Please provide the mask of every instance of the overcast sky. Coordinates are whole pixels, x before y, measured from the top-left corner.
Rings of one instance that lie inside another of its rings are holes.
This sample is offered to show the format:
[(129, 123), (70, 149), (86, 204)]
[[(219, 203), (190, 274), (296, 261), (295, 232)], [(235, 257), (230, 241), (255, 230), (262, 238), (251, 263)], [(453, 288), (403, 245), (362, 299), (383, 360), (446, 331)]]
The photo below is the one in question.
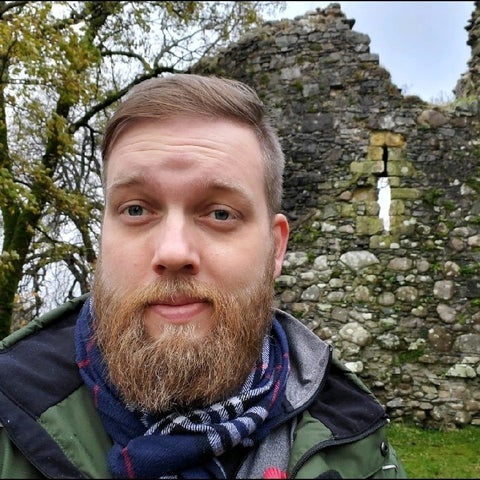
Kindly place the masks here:
[(322, 1), (288, 1), (286, 10), (274, 18), (294, 18), (318, 7), (324, 8), (332, 3), (339, 3), (347, 18), (356, 20), (353, 29), (358, 32), (368, 34), (371, 40), (369, 52), (379, 54), (380, 65), (390, 72), (394, 84), (405, 94), (417, 95), (426, 101), (450, 100), (454, 97), (452, 92), (461, 75), (468, 70), (467, 62), (470, 58), (471, 50), (467, 44), (468, 34), (465, 28), (469, 21), (474, 8), (474, 2), (460, 1), (340, 1), (336, 2)]

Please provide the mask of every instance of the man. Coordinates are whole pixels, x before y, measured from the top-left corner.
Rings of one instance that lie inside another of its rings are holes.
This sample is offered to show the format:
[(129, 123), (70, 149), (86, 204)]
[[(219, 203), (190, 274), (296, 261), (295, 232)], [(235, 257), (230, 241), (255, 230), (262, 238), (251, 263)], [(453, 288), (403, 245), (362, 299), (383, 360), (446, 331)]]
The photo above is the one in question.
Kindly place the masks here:
[(287, 313), (273, 309), (274, 279), (280, 274), (289, 232), (287, 219), (280, 211), (284, 160), (280, 145), (258, 97), (248, 86), (232, 80), (184, 74), (150, 80), (134, 87), (107, 124), (103, 145), (105, 205), (99, 255), (92, 292), (63, 306), (4, 339), (0, 361), (0, 461), (2, 477), (37, 478), (234, 478), (389, 477), (405, 475), (385, 435), (387, 420), (384, 410), (356, 377), (331, 358), (331, 348)]

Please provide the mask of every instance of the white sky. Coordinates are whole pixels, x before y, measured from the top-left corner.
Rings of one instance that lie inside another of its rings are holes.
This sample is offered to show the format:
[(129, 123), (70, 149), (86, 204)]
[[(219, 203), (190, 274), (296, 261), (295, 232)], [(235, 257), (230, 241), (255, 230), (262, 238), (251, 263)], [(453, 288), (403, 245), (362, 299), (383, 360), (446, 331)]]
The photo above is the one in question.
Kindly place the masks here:
[(286, 10), (274, 18), (294, 18), (318, 7), (324, 8), (332, 3), (339, 3), (342, 10), (348, 19), (355, 19), (353, 30), (370, 36), (370, 52), (378, 54), (380, 65), (390, 72), (393, 83), (402, 90), (403, 94), (417, 95), (426, 101), (452, 100), (453, 96), (452, 92), (461, 75), (468, 70), (467, 64), (471, 55), (471, 49), (466, 43), (469, 35), (465, 29), (474, 10), (474, 1), (340, 1), (336, 2), (324, 1), (287, 1)]

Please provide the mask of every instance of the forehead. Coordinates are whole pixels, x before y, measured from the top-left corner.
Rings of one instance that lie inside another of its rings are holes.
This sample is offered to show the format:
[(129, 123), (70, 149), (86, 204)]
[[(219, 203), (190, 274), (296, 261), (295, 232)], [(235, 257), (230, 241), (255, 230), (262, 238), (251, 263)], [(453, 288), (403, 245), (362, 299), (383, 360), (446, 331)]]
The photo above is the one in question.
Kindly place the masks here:
[(240, 153), (248, 148), (253, 155), (252, 160), (256, 159), (263, 164), (263, 156), (262, 147), (253, 127), (249, 125), (228, 119), (217, 119), (201, 117), (175, 117), (166, 119), (136, 118), (124, 123), (118, 127), (116, 132), (112, 136), (105, 162), (105, 168), (112, 154), (117, 154), (119, 150), (145, 150), (155, 143), (157, 148), (171, 149), (175, 148), (181, 152), (182, 148), (213, 149), (226, 151), (234, 149)]
[(181, 174), (185, 182), (205, 183), (213, 183), (218, 186), (233, 185), (238, 182), (245, 183), (251, 187), (260, 186), (264, 191), (265, 165), (259, 140), (251, 127), (231, 121), (194, 118), (177, 118), (166, 121), (150, 120), (140, 120), (127, 126), (115, 140), (106, 163), (105, 185), (107, 189), (114, 184), (131, 184), (134, 178), (136, 182), (143, 177), (142, 181), (150, 177), (161, 176), (165, 181), (170, 176)]
[[(177, 116), (171, 116), (163, 118), (144, 118), (140, 117), (127, 119), (119, 123), (109, 135), (109, 144), (105, 146), (105, 162), (106, 164), (113, 150), (117, 148), (118, 144), (123, 142), (125, 136), (130, 137), (137, 134), (139, 130), (149, 129), (155, 137), (164, 137), (168, 139), (169, 133), (173, 132), (179, 134), (179, 138), (187, 139), (190, 135), (193, 135), (204, 126), (206, 130), (201, 131), (199, 135), (207, 139), (212, 134), (215, 139), (217, 130), (235, 130), (238, 132), (243, 131), (244, 135), (248, 135), (251, 141), (256, 144), (261, 149), (263, 148), (254, 126), (234, 119), (224, 118), (215, 118), (207, 116), (203, 117), (195, 114), (191, 116), (184, 116), (181, 114)], [(130, 138), (127, 143), (131, 142)]]

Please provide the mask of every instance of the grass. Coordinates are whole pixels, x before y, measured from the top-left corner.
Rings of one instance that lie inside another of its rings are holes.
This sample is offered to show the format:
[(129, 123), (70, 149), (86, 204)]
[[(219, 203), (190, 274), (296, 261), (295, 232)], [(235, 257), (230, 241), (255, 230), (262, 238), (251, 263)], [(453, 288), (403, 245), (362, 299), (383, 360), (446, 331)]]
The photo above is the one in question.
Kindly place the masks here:
[(392, 422), (389, 428), (389, 438), (403, 464), (409, 478), (476, 478), (480, 478), (480, 426), (468, 426), (462, 429), (446, 431), (426, 429), (414, 426)]

